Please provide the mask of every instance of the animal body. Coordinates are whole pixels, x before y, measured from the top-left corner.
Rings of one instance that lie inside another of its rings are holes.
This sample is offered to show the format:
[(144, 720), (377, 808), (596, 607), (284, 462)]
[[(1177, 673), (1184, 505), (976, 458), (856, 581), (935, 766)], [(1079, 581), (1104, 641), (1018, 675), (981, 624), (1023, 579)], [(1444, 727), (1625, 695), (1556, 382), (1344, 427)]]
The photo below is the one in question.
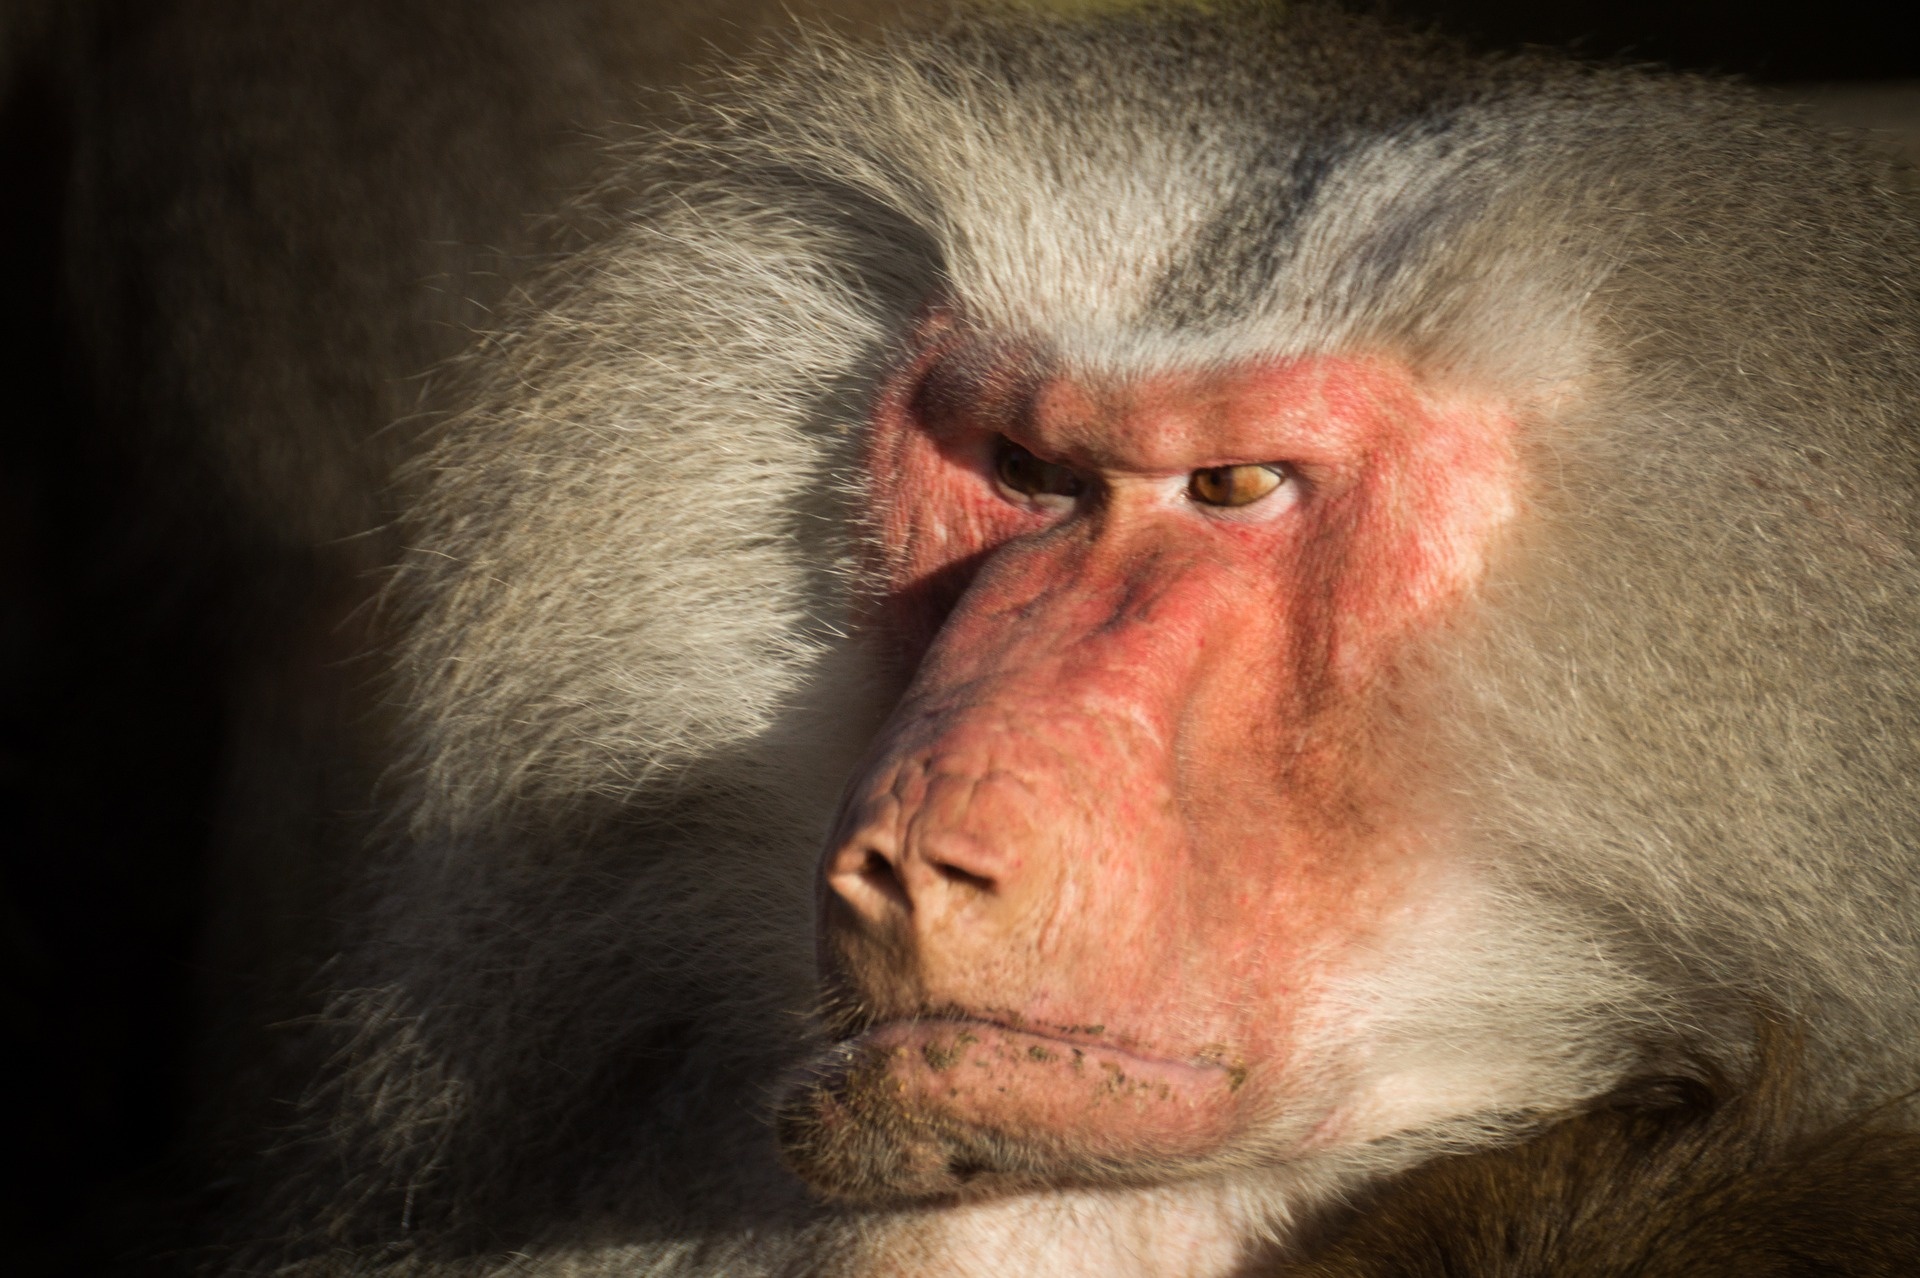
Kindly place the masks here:
[[(210, 1061), (227, 1192), (209, 1268), (289, 1274), (1229, 1275), (1282, 1264), (1391, 1177), (1490, 1168), (1460, 1210), (1537, 1220), (1511, 1160), (1617, 1166), (1599, 1097), (1689, 1062), (1764, 1080), (1755, 1006), (1796, 1027), (1800, 1073), (1757, 1140), (1819, 1139), (1914, 1086), (1920, 1003), (1915, 875), (1920, 353), (1911, 213), (1880, 164), (1728, 84), (1464, 49), (1327, 9), (1235, 4), (1076, 16), (970, 15), (877, 37), (792, 32), (685, 99), (628, 96), (694, 47), (620, 5), (360, 5), (314, 13), (208, 2), (162, 8), (100, 64), (70, 223), (74, 307), (104, 402), (174, 448), (167, 519), (207, 529), (255, 637), (233, 677), (233, 764), (209, 970), (229, 975)], [(1395, 1273), (1392, 1197), (1343, 1237), (1345, 1272)], [(693, 32), (773, 18), (745, 8), (686, 15)], [(605, 148), (563, 139), (568, 120), (616, 135)], [(1636, 1188), (1596, 1170), (1591, 1197)]]
[(1302, 1263), (1277, 1269), (1303, 1278), (1406, 1278), (1447, 1275), (1582, 1278), (1616, 1275), (1775, 1278), (1814, 1274), (1894, 1278), (1920, 1267), (1920, 1185), (1915, 1132), (1884, 1113), (1866, 1113), (1836, 1126), (1808, 1128), (1799, 1095), (1798, 1061), (1779, 1026), (1762, 1025), (1759, 1069), (1737, 1085), (1710, 1067), (1687, 1076), (1636, 1081), (1527, 1144), (1497, 1152), (1437, 1159), (1391, 1184), (1349, 1216), (1340, 1235)]

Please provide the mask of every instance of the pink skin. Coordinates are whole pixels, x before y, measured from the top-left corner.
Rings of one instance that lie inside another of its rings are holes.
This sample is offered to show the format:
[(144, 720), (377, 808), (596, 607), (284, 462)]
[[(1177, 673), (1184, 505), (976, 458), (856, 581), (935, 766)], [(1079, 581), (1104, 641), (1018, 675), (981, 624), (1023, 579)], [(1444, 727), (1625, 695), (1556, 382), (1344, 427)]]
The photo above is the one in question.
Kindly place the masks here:
[[(1491, 539), (1512, 514), (1517, 479), (1511, 416), (1491, 400), (1442, 389), (1388, 356), (1320, 356), (1116, 382), (1091, 380), (936, 335), (884, 395), (872, 425), (872, 509), (885, 593), (873, 619), (918, 673), (847, 798), (825, 858), (824, 964), (879, 1022), (861, 1045), (885, 1054), (908, 1108), (1096, 1154), (1203, 1155), (1229, 1146), (1264, 1114), (1336, 1104), (1300, 1096), (1306, 1072), (1295, 1046), (1319, 976), (1383, 923), (1428, 853), (1376, 740), (1408, 637), (1439, 625), (1479, 578)], [(1031, 499), (1000, 487), (993, 464), (1002, 437), (1075, 472), (1085, 486), (1078, 499)], [(1277, 463), (1290, 478), (1270, 496), (1240, 508), (1207, 507), (1190, 497), (1189, 476), (1201, 468)]]

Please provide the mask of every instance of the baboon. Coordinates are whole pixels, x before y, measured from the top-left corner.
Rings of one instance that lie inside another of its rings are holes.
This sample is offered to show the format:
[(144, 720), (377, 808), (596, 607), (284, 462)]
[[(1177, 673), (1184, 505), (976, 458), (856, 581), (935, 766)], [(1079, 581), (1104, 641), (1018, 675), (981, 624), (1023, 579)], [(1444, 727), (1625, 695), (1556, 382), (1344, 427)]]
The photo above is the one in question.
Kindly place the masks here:
[[(1228, 1275), (1284, 1268), (1311, 1237), (1336, 1237), (1353, 1272), (1391, 1272), (1395, 1177), (1485, 1173), (1484, 1211), (1533, 1220), (1498, 1170), (1526, 1157), (1611, 1167), (1610, 1121), (1643, 1078), (1705, 1077), (1763, 1143), (1870, 1130), (1897, 1148), (1920, 1053), (1920, 804), (1916, 229), (1886, 165), (1732, 83), (1465, 48), (1329, 8), (1241, 2), (873, 21), (879, 6), (822, 30), (748, 3), (645, 12), (619, 2), (281, 5), (183, 0), (133, 20), (85, 80), (66, 251), (79, 344), (108, 418), (137, 423), (167, 481), (151, 516), (220, 562), (242, 630), (212, 930), (208, 1132), (222, 1170), (208, 1270), (292, 1274)], [(1754, 1007), (1794, 1028), (1793, 1085), (1775, 1093)], [(749, 46), (704, 80), (675, 71), (730, 32)]]

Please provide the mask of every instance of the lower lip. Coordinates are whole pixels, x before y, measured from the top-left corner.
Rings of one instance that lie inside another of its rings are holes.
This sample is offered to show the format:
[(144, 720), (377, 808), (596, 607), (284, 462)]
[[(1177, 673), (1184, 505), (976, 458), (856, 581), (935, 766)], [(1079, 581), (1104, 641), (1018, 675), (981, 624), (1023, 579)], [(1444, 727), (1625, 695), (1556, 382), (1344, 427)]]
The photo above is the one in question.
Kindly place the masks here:
[(1019, 1136), (1065, 1140), (1088, 1153), (1191, 1155), (1216, 1147), (1236, 1130), (1243, 1072), (1220, 1064), (1172, 1061), (972, 1020), (917, 1020), (885, 1024), (847, 1044), (862, 1067), (884, 1071), (902, 1105), (936, 1112), (967, 1124)]

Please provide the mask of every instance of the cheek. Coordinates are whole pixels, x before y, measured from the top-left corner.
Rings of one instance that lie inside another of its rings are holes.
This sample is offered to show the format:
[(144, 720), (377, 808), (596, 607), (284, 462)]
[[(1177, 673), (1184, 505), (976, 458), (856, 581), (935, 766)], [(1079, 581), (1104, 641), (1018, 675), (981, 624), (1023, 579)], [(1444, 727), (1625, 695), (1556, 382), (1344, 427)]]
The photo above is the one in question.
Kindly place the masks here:
[(1334, 673), (1345, 681), (1359, 680), (1392, 663), (1392, 654), (1410, 640), (1443, 627), (1484, 576), (1491, 552), (1517, 514), (1517, 463), (1512, 419), (1487, 405), (1432, 406), (1400, 416), (1340, 521), (1344, 528), (1328, 541), (1339, 548), (1340, 564), (1320, 564), (1331, 606), (1328, 618)]

